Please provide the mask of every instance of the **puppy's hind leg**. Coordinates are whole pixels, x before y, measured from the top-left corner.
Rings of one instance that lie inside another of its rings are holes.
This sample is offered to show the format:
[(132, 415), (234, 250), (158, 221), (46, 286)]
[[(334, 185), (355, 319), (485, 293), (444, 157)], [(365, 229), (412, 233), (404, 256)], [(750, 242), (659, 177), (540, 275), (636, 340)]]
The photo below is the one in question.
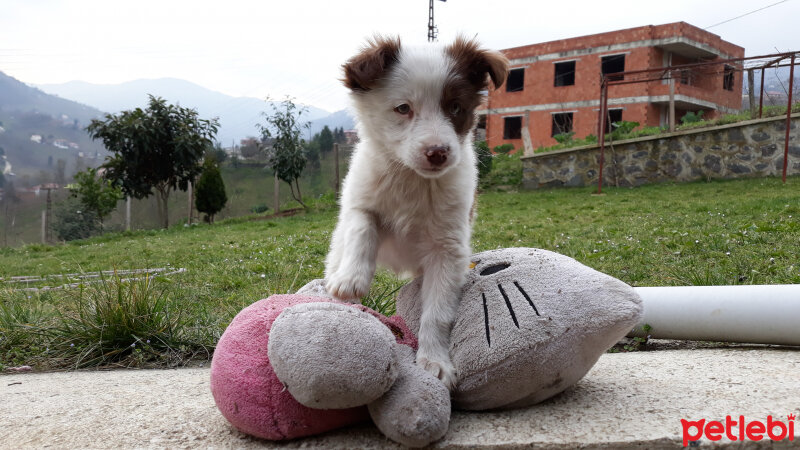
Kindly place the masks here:
[(468, 259), (465, 252), (456, 252), (460, 254), (442, 251), (431, 254), (424, 262), (421, 293), (422, 301), (422, 311), (420, 321), (418, 341), (417, 364), (442, 380), (447, 387), (452, 390), (457, 382), (457, 375), (449, 354), (450, 334), (458, 306), (460, 292), (465, 279), (466, 266)]
[(377, 220), (373, 214), (362, 210), (352, 209), (343, 212), (332, 237), (331, 247), (326, 262), (326, 290), (333, 296), (341, 300), (357, 301), (361, 297), (368, 293), (375, 272), (377, 252), (379, 245), (379, 240)]

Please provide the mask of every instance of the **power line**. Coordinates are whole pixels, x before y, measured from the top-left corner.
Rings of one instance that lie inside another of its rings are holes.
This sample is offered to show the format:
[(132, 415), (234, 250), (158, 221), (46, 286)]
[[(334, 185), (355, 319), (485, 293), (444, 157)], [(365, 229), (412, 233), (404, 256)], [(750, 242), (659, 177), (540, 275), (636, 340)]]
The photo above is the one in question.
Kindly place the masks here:
[(760, 8), (735, 17), (704, 28), (706, 30), (738, 19), (752, 14), (789, 1), (790, 0), (782, 0), (777, 2)]

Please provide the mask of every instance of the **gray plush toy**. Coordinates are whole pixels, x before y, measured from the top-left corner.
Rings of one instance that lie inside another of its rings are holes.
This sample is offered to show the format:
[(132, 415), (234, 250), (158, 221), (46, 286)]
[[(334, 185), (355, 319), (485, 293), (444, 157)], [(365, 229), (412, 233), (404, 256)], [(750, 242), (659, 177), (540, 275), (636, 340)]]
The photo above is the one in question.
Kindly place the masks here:
[[(583, 377), (602, 354), (637, 324), (642, 312), (641, 299), (630, 286), (562, 255), (540, 249), (511, 248), (475, 254), (463, 290), (456, 320), (452, 329), (450, 353), (460, 379), (452, 395), (453, 406), (461, 409), (476, 410), (520, 407), (534, 404), (562, 392)], [(396, 343), (391, 332), (373, 316), (345, 305), (326, 303), (309, 303), (286, 308), (275, 321), (270, 332), (269, 357), (277, 376), (299, 402), (313, 408), (342, 408), (366, 404), (375, 423), (384, 434), (407, 446), (424, 446), (444, 436), (449, 422), (451, 398), (441, 382), (414, 364), (414, 355), (410, 348)], [(420, 292), (421, 280), (417, 279), (403, 288), (397, 297), (397, 311), (414, 333), (418, 333), (421, 304)], [(322, 280), (314, 280), (297, 293), (327, 297)]]
[(416, 364), (414, 352), (410, 347), (397, 343), (391, 331), (375, 317), (358, 309), (342, 304), (322, 302), (301, 304), (285, 309), (272, 324), (268, 348), (269, 359), (278, 378), (298, 402), (310, 408), (323, 409), (341, 409), (366, 405), (373, 421), (388, 438), (410, 447), (422, 447), (443, 437), (448, 430), (451, 408), (449, 391), (441, 382)]
[[(637, 324), (642, 313), (641, 297), (631, 287), (621, 281), (584, 265), (569, 257), (545, 250), (528, 248), (508, 248), (475, 254), (462, 292), (456, 320), (452, 328), (450, 353), (458, 375), (458, 382), (453, 395), (454, 406), (459, 409), (474, 410), (521, 407), (537, 403), (561, 392), (573, 385), (588, 372), (602, 354), (622, 338)], [(414, 333), (418, 332), (420, 312), (420, 279), (403, 287), (397, 297), (397, 311)]]

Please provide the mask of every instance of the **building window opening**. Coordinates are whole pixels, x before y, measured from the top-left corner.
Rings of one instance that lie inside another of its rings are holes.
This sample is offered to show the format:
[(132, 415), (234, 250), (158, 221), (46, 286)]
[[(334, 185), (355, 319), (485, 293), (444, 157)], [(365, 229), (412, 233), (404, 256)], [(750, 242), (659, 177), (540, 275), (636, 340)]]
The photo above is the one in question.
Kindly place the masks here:
[(524, 90), (524, 78), (525, 68), (511, 69), (509, 73), (506, 84), (506, 92), (518, 92)]
[(485, 114), (479, 116), (475, 133), (475, 141), (482, 141), (486, 140), (486, 131), (487, 117)]
[(551, 136), (555, 136), (561, 134), (570, 133), (573, 129), (573, 112), (567, 113), (558, 113), (552, 114), (552, 129)]
[(612, 125), (622, 121), (622, 115), (623, 109), (608, 109), (607, 114), (605, 125), (605, 129), (604, 133), (608, 134), (612, 132), (617, 128)]
[(561, 86), (569, 86), (575, 84), (575, 75), (576, 61), (569, 61), (554, 64), (555, 68), (555, 75), (554, 86), (558, 87)]
[(609, 81), (621, 81), (625, 77), (621, 75), (607, 76), (613, 74), (623, 72), (625, 71), (625, 57), (624, 53), (619, 55), (614, 55), (603, 57), (601, 59), (601, 70), (603, 75), (605, 75)]
[(504, 124), (503, 139), (521, 139), (522, 118), (520, 115), (515, 117), (504, 117)]
[(729, 65), (725, 65), (723, 79), (723, 87), (725, 90), (734, 91), (734, 67)]

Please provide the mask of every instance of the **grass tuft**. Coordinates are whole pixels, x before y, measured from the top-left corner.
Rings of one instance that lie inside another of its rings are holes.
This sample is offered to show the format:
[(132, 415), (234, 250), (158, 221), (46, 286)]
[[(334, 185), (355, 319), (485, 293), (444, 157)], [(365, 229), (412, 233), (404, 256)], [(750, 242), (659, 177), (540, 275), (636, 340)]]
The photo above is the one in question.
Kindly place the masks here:
[(130, 367), (157, 360), (173, 365), (178, 364), (194, 353), (206, 351), (203, 344), (186, 339), (186, 332), (190, 327), (180, 310), (170, 305), (170, 286), (147, 275), (138, 279), (127, 280), (115, 275), (98, 283), (81, 286), (75, 293), (75, 309), (58, 313), (58, 323), (47, 332), (52, 336), (51, 350), (58, 352), (68, 365), (77, 368), (112, 364)]

